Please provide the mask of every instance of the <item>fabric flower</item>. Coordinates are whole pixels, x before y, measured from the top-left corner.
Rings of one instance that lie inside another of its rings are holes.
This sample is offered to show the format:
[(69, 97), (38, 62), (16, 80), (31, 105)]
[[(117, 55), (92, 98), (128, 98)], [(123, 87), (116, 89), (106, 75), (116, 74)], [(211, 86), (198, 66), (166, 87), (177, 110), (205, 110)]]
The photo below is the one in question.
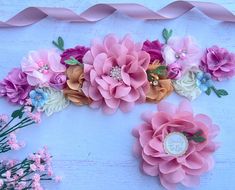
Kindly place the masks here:
[(85, 79), (83, 86), (83, 90), (86, 96), (90, 97), (94, 101), (90, 104), (94, 108), (102, 107), (104, 112), (109, 113), (113, 113), (119, 108), (125, 112), (130, 110), (136, 102), (144, 102), (148, 88), (148, 84), (146, 70), (148, 67), (150, 60), (149, 54), (142, 50), (142, 44), (135, 44), (129, 36), (127, 36), (120, 40), (115, 35), (107, 35), (102, 43), (96, 41), (91, 45), (91, 50), (86, 53), (83, 59)]
[(64, 88), (66, 83), (66, 75), (62, 73), (56, 73), (52, 75), (49, 82), (50, 87), (54, 88), (55, 89), (60, 90)]
[[(141, 166), (145, 174), (152, 176), (159, 176), (161, 184), (167, 189), (170, 190), (175, 189), (177, 184), (180, 183), (188, 187), (194, 186), (198, 184), (200, 175), (212, 169), (214, 161), (212, 155), (217, 148), (217, 144), (212, 140), (216, 136), (219, 130), (218, 126), (212, 123), (211, 119), (207, 116), (203, 114), (194, 114), (191, 107), (187, 101), (183, 101), (178, 107), (166, 102), (162, 102), (158, 104), (158, 112), (152, 114), (148, 113), (143, 115), (143, 123), (138, 128), (133, 130), (133, 134), (137, 139), (134, 149), (136, 154), (141, 158)], [(165, 151), (164, 142), (166, 136), (171, 133), (176, 132), (191, 135), (195, 134), (197, 131), (201, 131), (201, 134), (206, 141), (200, 142), (196, 142), (192, 140), (188, 140), (188, 146), (186, 152), (180, 156), (173, 156)]]
[(177, 93), (181, 96), (183, 96), (192, 101), (193, 100), (197, 98), (201, 93), (201, 91), (197, 84), (197, 79), (196, 75), (193, 71), (189, 71), (181, 78), (177, 80), (173, 81), (173, 85), (176, 93)]
[(168, 73), (168, 78), (171, 79), (175, 79), (175, 80), (180, 78), (182, 75), (182, 69), (181, 65), (177, 62), (173, 63), (169, 65), (168, 65), (167, 69)]
[(210, 74), (211, 74), (213, 80), (215, 80), (219, 81), (233, 77), (235, 74), (235, 54), (233, 53), (228, 52), (228, 50), (217, 46), (211, 46), (213, 47), (207, 49), (201, 61), (200, 68), (201, 70)]
[(52, 88), (44, 88), (43, 90), (47, 95), (47, 100), (43, 106), (42, 107), (42, 111), (45, 111), (46, 115), (49, 116), (56, 112), (58, 112), (64, 109), (69, 105), (69, 101), (64, 97), (63, 92), (56, 90)]
[(28, 83), (26, 74), (21, 71), (22, 70), (18, 68), (14, 68), (11, 72), (10, 71), (4, 80), (0, 82), (0, 97), (6, 96), (9, 102), (15, 103), (23, 105), (25, 102), (28, 96), (28, 95), (32, 88)]
[(81, 63), (82, 63), (83, 55), (84, 57), (85, 53), (89, 50), (89, 48), (82, 46), (77, 46), (74, 48), (66, 49), (61, 55), (61, 62), (62, 64), (66, 64), (65, 61), (71, 59), (69, 58), (73, 57), (78, 61)]
[[(157, 103), (173, 92), (173, 87), (170, 79), (167, 79), (166, 77), (159, 75), (155, 74), (151, 74), (151, 77), (153, 77), (153, 81), (151, 82), (149, 90), (146, 97), (146, 101), (148, 102), (152, 102)], [(160, 65), (161, 67), (160, 63), (155, 61), (154, 63), (149, 65), (148, 70), (148, 71), (152, 72), (150, 71), (157, 69)]]
[(60, 63), (60, 55), (53, 49), (51, 50), (45, 50), (33, 51), (29, 52), (28, 56), (23, 58), (21, 65), (22, 69), (23, 72), (27, 74), (27, 80), (30, 85), (35, 86), (39, 85), (40, 86), (48, 86), (51, 78), (54, 74), (61, 73), (65, 72), (66, 68), (65, 66)]
[(29, 94), (33, 107), (34, 105), (37, 108), (42, 108), (46, 102), (48, 98), (48, 94), (46, 92), (45, 93), (43, 89), (37, 88), (39, 89), (32, 90)]
[(150, 57), (150, 61), (151, 63), (157, 60), (161, 63), (163, 62), (162, 52), (162, 48), (163, 44), (162, 44), (157, 40), (150, 42), (152, 41), (146, 40), (143, 45), (142, 50), (147, 52), (148, 54), (149, 52)]
[[(189, 70), (193, 67), (198, 67), (202, 55), (201, 50), (198, 46), (190, 36), (186, 36), (188, 37), (180, 38), (170, 38), (167, 45), (163, 48), (163, 55), (165, 62), (165, 64), (169, 66), (171, 69), (169, 70), (172, 70), (172, 68), (177, 68), (177, 74), (178, 73), (175, 78), (179, 78), (179, 75), (182, 74)], [(178, 69), (178, 68), (180, 68), (182, 69)]]
[(63, 92), (66, 98), (67, 98), (72, 102), (78, 105), (90, 104), (91, 102), (91, 100), (87, 97), (85, 95), (82, 90), (83, 83), (84, 79), (84, 75), (83, 68), (81, 65), (72, 65), (74, 66), (69, 66), (66, 72), (67, 78), (68, 78), (67, 83), (67, 88), (64, 89)]
[(196, 84), (203, 92), (207, 91), (207, 89), (213, 86), (211, 79), (211, 75), (207, 73), (199, 72), (196, 74)]

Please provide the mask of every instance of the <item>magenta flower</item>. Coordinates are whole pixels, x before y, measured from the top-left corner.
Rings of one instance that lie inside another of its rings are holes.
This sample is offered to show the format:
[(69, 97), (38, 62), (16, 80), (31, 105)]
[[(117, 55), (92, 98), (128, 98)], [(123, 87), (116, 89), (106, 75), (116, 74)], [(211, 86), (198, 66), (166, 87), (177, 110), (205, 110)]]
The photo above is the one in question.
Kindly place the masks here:
[(102, 43), (96, 41), (91, 45), (91, 50), (86, 53), (83, 59), (85, 79), (83, 86), (83, 90), (86, 96), (90, 97), (93, 101), (90, 105), (95, 108), (102, 107), (104, 112), (109, 113), (113, 113), (119, 108), (123, 111), (129, 111), (133, 107), (136, 102), (144, 102), (148, 88), (148, 84), (146, 70), (148, 67), (150, 60), (149, 54), (141, 50), (142, 45), (134, 43), (129, 36), (127, 36), (120, 40), (115, 35), (107, 35)]
[(189, 187), (199, 184), (199, 176), (212, 169), (214, 161), (213, 160), (212, 155), (217, 148), (217, 144), (212, 139), (217, 135), (219, 128), (214, 124), (208, 116), (201, 114), (194, 115), (191, 107), (187, 101), (184, 101), (177, 107), (169, 103), (161, 102), (158, 106), (158, 112), (154, 113), (147, 113), (143, 115), (143, 123), (138, 128), (133, 130), (133, 134), (137, 139), (134, 149), (136, 154), (141, 158), (141, 167), (144, 173), (151, 176), (159, 176), (161, 184), (167, 189), (170, 190), (175, 189), (177, 184), (180, 183), (188, 187)]
[(11, 72), (10, 71), (4, 80), (0, 82), (0, 97), (6, 96), (9, 102), (15, 103), (18, 104), (24, 104), (28, 96), (28, 95), (32, 88), (28, 83), (27, 80), (27, 75), (21, 71), (22, 70), (18, 68), (14, 68)]
[(172, 64), (176, 65), (176, 62), (181, 68), (182, 75), (193, 67), (198, 67), (199, 64), (202, 56), (201, 50), (191, 37), (187, 36), (189, 37), (179, 38), (171, 38), (165, 46), (163, 50), (163, 55), (165, 62), (166, 65), (172, 68)]
[(81, 63), (82, 63), (82, 60), (85, 54), (89, 49), (89, 48), (82, 46), (77, 46), (74, 48), (66, 49), (61, 55), (61, 62), (62, 64), (66, 64), (65, 61), (70, 59), (72, 57), (74, 58)]
[(150, 62), (152, 63), (156, 60), (158, 60), (161, 64), (163, 61), (162, 52), (162, 48), (163, 44), (162, 44), (157, 40), (150, 42), (152, 41), (146, 40), (143, 45), (142, 50), (147, 52), (148, 54), (149, 52), (150, 58)]
[(63, 73), (65, 72), (66, 68), (65, 66), (60, 63), (60, 56), (56, 51), (52, 49), (53, 50), (45, 50), (33, 51), (29, 52), (28, 56), (23, 58), (21, 65), (22, 69), (22, 70), (27, 76), (27, 80), (30, 85), (35, 86), (39, 85), (40, 86), (48, 86), (51, 78), (54, 74)]
[(228, 52), (228, 50), (221, 48), (217, 46), (213, 46), (210, 48), (208, 48), (203, 57), (201, 60), (200, 69), (212, 75), (212, 79), (219, 81), (233, 77), (235, 74), (235, 54), (233, 53)]

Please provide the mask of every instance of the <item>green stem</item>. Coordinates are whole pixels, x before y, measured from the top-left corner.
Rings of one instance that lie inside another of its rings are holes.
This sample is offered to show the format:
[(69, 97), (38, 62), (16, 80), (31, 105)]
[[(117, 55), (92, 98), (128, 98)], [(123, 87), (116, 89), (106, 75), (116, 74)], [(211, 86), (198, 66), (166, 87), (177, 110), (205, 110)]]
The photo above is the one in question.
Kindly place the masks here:
[(0, 132), (4, 130), (15, 118), (12, 118), (11, 120), (0, 129)]
[(217, 91), (217, 89), (213, 86), (211, 87), (210, 87), (215, 93), (217, 96), (217, 97), (221, 98), (221, 96)]

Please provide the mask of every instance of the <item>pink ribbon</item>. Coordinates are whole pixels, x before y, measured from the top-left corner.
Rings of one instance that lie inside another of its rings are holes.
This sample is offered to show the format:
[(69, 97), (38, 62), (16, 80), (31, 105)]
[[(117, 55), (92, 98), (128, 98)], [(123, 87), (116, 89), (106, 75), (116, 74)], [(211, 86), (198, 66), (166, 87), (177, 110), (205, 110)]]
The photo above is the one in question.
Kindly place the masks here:
[(69, 22), (96, 22), (109, 16), (116, 11), (120, 12), (132, 18), (146, 20), (166, 20), (178, 18), (192, 9), (195, 8), (199, 10), (210, 18), (221, 21), (235, 22), (235, 15), (231, 12), (222, 6), (218, 4), (205, 2), (183, 1), (176, 1), (169, 4), (156, 12), (145, 7), (139, 4), (97, 4), (89, 8), (80, 14), (79, 15), (68, 9), (64, 8), (37, 7), (30, 7), (23, 10), (5, 22), (0, 21), (0, 27), (18, 27), (27, 26), (38, 22), (48, 16), (58, 20)]

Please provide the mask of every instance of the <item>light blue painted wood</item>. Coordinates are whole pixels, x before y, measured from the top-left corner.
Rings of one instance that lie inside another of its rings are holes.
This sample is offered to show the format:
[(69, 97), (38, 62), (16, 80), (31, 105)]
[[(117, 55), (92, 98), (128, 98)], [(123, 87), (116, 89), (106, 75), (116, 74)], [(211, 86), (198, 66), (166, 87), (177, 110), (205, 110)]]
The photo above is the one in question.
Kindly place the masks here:
[[(25, 139), (27, 146), (19, 152), (9, 154), (16, 158), (22, 158), (46, 144), (54, 156), (54, 166), (56, 173), (63, 176), (63, 182), (55, 186), (49, 183), (45, 185), (46, 189), (53, 190), (130, 190), (151, 190), (162, 189), (157, 178), (145, 176), (139, 170), (139, 163), (131, 152), (134, 139), (131, 135), (131, 129), (140, 123), (139, 115), (146, 110), (156, 110), (156, 105), (137, 105), (132, 112), (125, 114), (119, 112), (112, 116), (105, 116), (102, 112), (84, 107), (71, 106), (62, 112), (47, 118), (43, 116), (43, 122), (38, 126), (27, 128), (20, 132), (20, 139)], [(14, 29), (0, 29), (0, 79), (4, 77), (11, 68), (19, 66), (22, 58), (29, 50), (52, 47), (51, 41), (60, 35), (64, 38), (66, 47), (71, 47), (77, 44), (89, 45), (91, 38), (102, 37), (110, 32), (122, 36), (129, 32), (135, 40), (154, 39), (161, 36), (161, 31), (165, 27), (174, 29), (174, 35), (193, 35), (203, 47), (218, 44), (231, 50), (235, 51), (235, 24), (221, 23), (209, 19), (195, 10), (179, 19), (168, 21), (152, 21), (146, 22), (130, 19), (120, 14), (116, 14), (96, 24), (70, 24), (58, 22), (51, 19), (44, 20), (30, 27)], [(209, 97), (204, 94), (192, 103), (196, 112), (206, 113), (212, 117), (215, 123), (220, 124), (221, 132), (217, 140), (221, 142), (221, 147), (215, 155), (216, 164), (215, 169), (201, 178), (201, 185), (193, 189), (202, 190), (234, 190), (235, 164), (235, 148), (234, 144), (235, 128), (235, 109), (234, 105), (235, 91), (235, 80), (218, 83), (217, 86), (229, 90), (230, 96), (219, 99), (213, 95)], [(48, 6), (67, 7), (79, 12), (92, 5), (102, 1), (94, 0), (88, 1), (76, 0), (48, 0), (42, 1), (36, 0), (22, 1), (13, 0), (9, 1), (0, 1), (0, 19), (6, 19), (27, 6)], [(143, 4), (150, 8), (157, 10), (172, 1), (154, 1), (130, 0), (127, 2), (134, 2)], [(235, 4), (233, 0), (210, 0), (214, 2), (220, 3), (231, 10), (235, 10)], [(0, 104), (0, 112), (11, 112), (14, 108), (1, 99)], [(181, 98), (176, 95), (171, 95), (167, 101), (178, 103)], [(125, 0), (104, 0), (101, 2), (125, 2)], [(180, 190), (187, 189), (179, 186)]]

